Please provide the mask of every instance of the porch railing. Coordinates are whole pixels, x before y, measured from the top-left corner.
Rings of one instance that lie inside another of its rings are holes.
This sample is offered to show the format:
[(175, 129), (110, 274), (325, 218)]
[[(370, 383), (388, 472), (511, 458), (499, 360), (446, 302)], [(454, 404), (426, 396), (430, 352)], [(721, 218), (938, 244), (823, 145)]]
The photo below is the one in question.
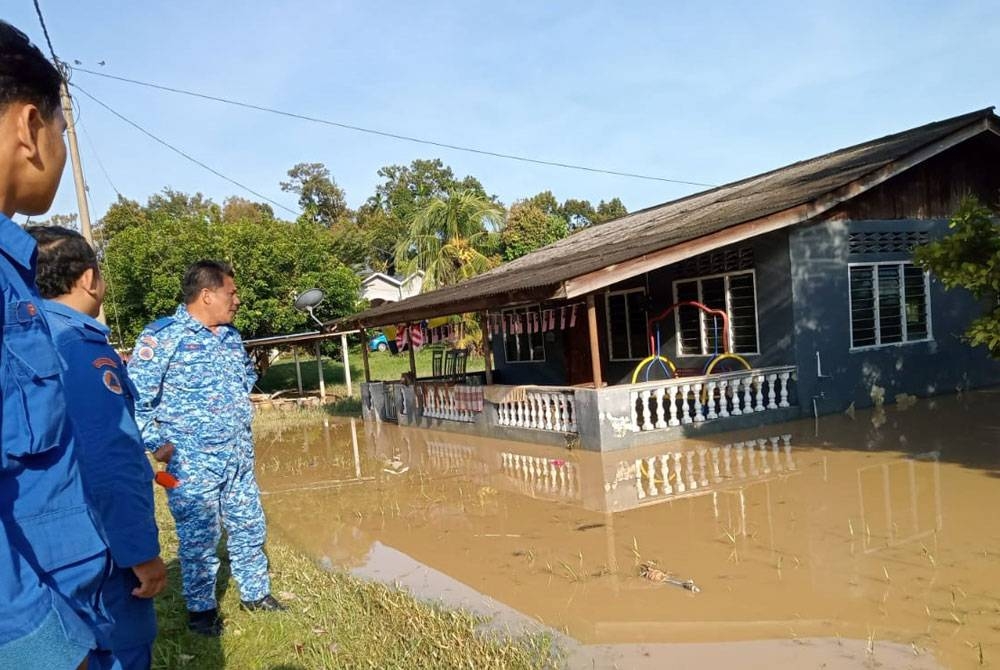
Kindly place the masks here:
[(681, 378), (630, 385), (631, 430), (635, 432), (656, 430), (789, 407), (789, 381), (794, 378), (796, 369), (793, 365), (735, 372), (694, 378)]
[(568, 433), (578, 433), (576, 404), (574, 391), (569, 389), (548, 388), (542, 389), (525, 390), (521, 398), (500, 403), (497, 406), (499, 425), (504, 426)]
[(632, 481), (637, 502), (705, 491), (726, 483), (746, 481), (777, 474), (794, 472), (797, 468), (791, 447), (791, 434), (766, 438), (752, 439), (722, 446), (704, 447), (693, 450), (671, 451), (619, 463), (615, 479), (606, 488), (617, 488), (619, 484)]

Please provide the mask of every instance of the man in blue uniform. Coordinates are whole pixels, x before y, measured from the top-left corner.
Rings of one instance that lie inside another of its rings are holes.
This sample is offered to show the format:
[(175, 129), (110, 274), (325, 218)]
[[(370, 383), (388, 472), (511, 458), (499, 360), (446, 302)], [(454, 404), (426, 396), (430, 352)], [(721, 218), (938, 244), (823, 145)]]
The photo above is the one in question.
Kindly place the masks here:
[(0, 290), (3, 327), (0, 336), (0, 433), (0, 634), (0, 668), (59, 670), (77, 668), (95, 642), (92, 627), (99, 619), (93, 603), (111, 559), (85, 500), (72, 434), (67, 417), (61, 367), (35, 287), (35, 241), (9, 219), (16, 213), (35, 215), (46, 212), (54, 198), (67, 155), (62, 135), (66, 125), (60, 107), (58, 72), (19, 30), (0, 20)]
[(251, 426), (253, 411), (248, 395), (257, 377), (237, 330), (231, 324), (239, 304), (231, 266), (215, 261), (199, 261), (186, 270), (182, 285), (184, 302), (174, 313), (147, 326), (135, 344), (128, 368), (139, 395), (136, 414), (146, 446), (165, 459), (164, 450), (173, 450), (167, 470), (181, 482), (177, 488), (168, 491), (168, 500), (177, 528), (184, 594), (189, 612), (189, 629), (205, 635), (219, 635), (222, 627), (215, 594), (221, 521), (226, 527), (231, 571), (239, 586), (244, 608), (252, 610), (279, 610), (285, 608), (271, 596), (267, 560), (263, 552), (266, 530), (255, 473)]
[(152, 659), (152, 643), (156, 636), (156, 618), (152, 598), (166, 585), (166, 568), (160, 557), (151, 483), (153, 476), (133, 414), (135, 393), (122, 360), (108, 342), (108, 328), (97, 321), (106, 288), (94, 251), (78, 232), (54, 226), (38, 226), (27, 229), (38, 245), (36, 285), (46, 301), (44, 306), (56, 345), (66, 367), (63, 377), (66, 386), (68, 413), (76, 436), (84, 488), (104, 530), (115, 563), (100, 593), (100, 604), (110, 621), (97, 628), (97, 649), (90, 653), (89, 670), (149, 670)]

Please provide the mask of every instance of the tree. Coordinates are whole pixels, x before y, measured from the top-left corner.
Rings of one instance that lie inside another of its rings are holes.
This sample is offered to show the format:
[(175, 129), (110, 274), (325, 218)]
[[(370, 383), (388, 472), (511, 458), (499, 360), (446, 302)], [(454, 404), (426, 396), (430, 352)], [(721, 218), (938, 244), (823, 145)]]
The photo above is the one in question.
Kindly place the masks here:
[(496, 266), (500, 261), (495, 255), (498, 245), (498, 232), (503, 220), (503, 209), (481, 193), (471, 190), (460, 190), (443, 197), (437, 197), (428, 201), (416, 213), (407, 236), (396, 245), (396, 267), (407, 273), (420, 269), (425, 272), (424, 285), (427, 290), (453, 284)]
[(74, 213), (66, 214), (57, 214), (52, 215), (48, 220), (36, 221), (29, 220), (26, 226), (57, 226), (75, 230), (79, 228), (77, 223), (78, 219), (78, 214)]
[(501, 234), (502, 257), (506, 261), (514, 260), (530, 252), (559, 240), (568, 234), (568, 224), (563, 218), (554, 213), (547, 213), (536, 204), (537, 200), (531, 199), (513, 204), (508, 214), (506, 222)]
[(128, 199), (119, 194), (116, 202), (111, 205), (108, 210), (95, 226), (95, 238), (99, 247), (103, 247), (117, 234), (132, 227), (141, 226), (147, 222), (146, 213), (138, 201)]
[(321, 163), (299, 163), (288, 171), (289, 181), (280, 183), (281, 190), (299, 195), (298, 202), (306, 219), (329, 227), (350, 217), (351, 213), (342, 191), (331, 176), (328, 168)]
[[(316, 311), (321, 320), (334, 318), (354, 312), (359, 278), (336, 258), (330, 230), (318, 222), (303, 220), (289, 224), (264, 216), (263, 204), (245, 203), (222, 209), (210, 201), (176, 194), (167, 201), (187, 204), (187, 209), (166, 208), (177, 216), (166, 216), (162, 199), (150, 199), (151, 204), (139, 209), (143, 224), (125, 227), (109, 240), (102, 259), (109, 286), (106, 311), (110, 325), (124, 344), (130, 344), (146, 323), (173, 312), (180, 299), (181, 279), (186, 268), (194, 261), (207, 258), (222, 259), (233, 264), (242, 303), (235, 322), (246, 338), (288, 333), (311, 327), (308, 316), (292, 306), (295, 294), (316, 286), (326, 293), (325, 301)], [(229, 216), (209, 217), (205, 212), (227, 212)]]
[(985, 345), (993, 357), (1000, 358), (1000, 242), (1000, 222), (997, 215), (972, 195), (962, 200), (958, 209), (949, 222), (950, 234), (915, 250), (914, 259), (921, 267), (934, 273), (948, 289), (965, 288), (984, 303), (984, 314), (972, 321), (964, 336), (972, 346)]
[(592, 224), (595, 214), (594, 208), (588, 200), (566, 199), (561, 208), (561, 215), (567, 222), (571, 231), (576, 231), (588, 227)]
[(592, 223), (596, 225), (604, 223), (608, 221), (622, 217), (628, 214), (628, 210), (624, 205), (619, 198), (616, 197), (607, 202), (603, 200), (599, 203), (592, 219)]
[(458, 191), (470, 191), (487, 200), (496, 200), (487, 195), (480, 182), (470, 175), (458, 181), (452, 170), (439, 159), (416, 159), (409, 166), (401, 165), (385, 166), (378, 171), (378, 176), (384, 180), (376, 187), (376, 193), (358, 210), (357, 223), (365, 238), (370, 250), (366, 263), (370, 268), (393, 275), (399, 271), (396, 266), (396, 248), (398, 243), (408, 235), (418, 211), (433, 199), (443, 199)]

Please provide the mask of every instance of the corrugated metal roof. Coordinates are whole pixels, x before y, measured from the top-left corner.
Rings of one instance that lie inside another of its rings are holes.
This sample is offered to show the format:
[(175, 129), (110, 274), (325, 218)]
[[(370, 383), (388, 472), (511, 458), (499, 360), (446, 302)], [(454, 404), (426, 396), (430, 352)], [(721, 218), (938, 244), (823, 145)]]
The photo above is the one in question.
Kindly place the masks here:
[(580, 232), (464, 282), (362, 312), (341, 322), (370, 326), (410, 321), (521, 302), (561, 297), (562, 283), (598, 270), (744, 223), (809, 203), (908, 156), (987, 119), (998, 121), (992, 107), (933, 123), (843, 149), (739, 181), (636, 212)]

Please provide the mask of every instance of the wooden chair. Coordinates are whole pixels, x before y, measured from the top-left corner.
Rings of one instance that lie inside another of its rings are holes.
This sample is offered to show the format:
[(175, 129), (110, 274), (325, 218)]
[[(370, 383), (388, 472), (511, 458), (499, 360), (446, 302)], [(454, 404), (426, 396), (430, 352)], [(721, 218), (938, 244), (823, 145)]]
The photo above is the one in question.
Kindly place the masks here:
[(437, 349), (432, 352), (432, 376), (439, 377), (443, 375), (443, 365), (444, 351), (440, 349)]
[(444, 359), (444, 370), (443, 372), (444, 376), (451, 376), (455, 375), (455, 371), (457, 350), (452, 349), (445, 352)]
[(455, 361), (454, 365), (455, 369), (454, 374), (459, 375), (464, 375), (466, 372), (468, 353), (467, 349), (456, 350), (455, 357)]

